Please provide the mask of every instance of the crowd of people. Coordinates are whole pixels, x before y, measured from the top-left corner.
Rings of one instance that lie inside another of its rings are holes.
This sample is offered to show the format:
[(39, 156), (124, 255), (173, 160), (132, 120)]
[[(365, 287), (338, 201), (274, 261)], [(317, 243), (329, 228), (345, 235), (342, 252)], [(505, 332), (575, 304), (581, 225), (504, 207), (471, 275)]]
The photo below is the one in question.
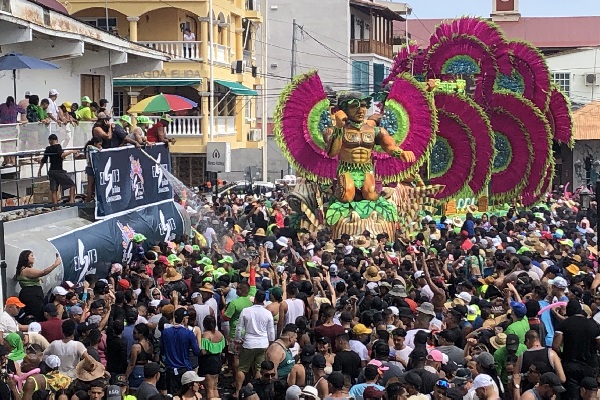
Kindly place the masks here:
[(274, 192), (271, 199), (234, 195), (207, 202), (194, 219), (192, 232), (169, 243), (149, 243), (142, 234), (135, 235), (136, 251), (129, 266), (113, 261), (108, 277), (88, 274), (81, 284), (65, 282), (44, 294), (42, 281), (62, 264), (60, 259), (43, 269), (36, 262), (34, 252), (24, 251), (19, 258), (15, 277), (20, 289), (18, 297), (9, 297), (0, 316), (0, 399), (111, 400), (139, 400), (221, 398), (256, 399), (482, 399), (598, 399), (600, 275), (596, 275), (597, 263), (596, 209), (581, 211), (577, 202), (556, 193), (533, 209), (466, 215), (466, 219), (425, 216), (418, 233), (409, 236), (399, 230), (394, 238), (366, 231), (358, 236), (333, 239), (327, 227), (313, 233), (290, 226), (294, 216), (282, 192)]

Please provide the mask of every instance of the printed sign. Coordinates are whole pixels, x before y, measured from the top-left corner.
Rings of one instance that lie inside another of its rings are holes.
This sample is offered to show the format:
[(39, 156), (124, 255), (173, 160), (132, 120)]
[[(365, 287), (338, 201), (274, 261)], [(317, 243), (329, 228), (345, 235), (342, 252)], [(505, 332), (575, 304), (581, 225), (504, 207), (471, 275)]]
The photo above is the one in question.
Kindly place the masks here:
[(134, 249), (133, 236), (137, 233), (143, 234), (147, 239), (144, 245), (148, 249), (159, 242), (172, 241), (178, 236), (184, 234), (184, 221), (173, 200), (167, 200), (162, 202), (145, 206), (123, 213), (116, 214), (103, 220), (72, 231), (63, 235), (48, 239), (57, 250), (63, 260), (64, 276), (64, 281), (81, 283), (87, 274), (94, 273), (99, 270), (104, 270), (113, 263), (127, 264), (131, 261)]
[(231, 172), (231, 150), (230, 143), (226, 142), (221, 143), (208, 143), (206, 152), (207, 162), (206, 170), (212, 172)]
[[(169, 151), (163, 143), (141, 149), (130, 147), (123, 147), (105, 150), (92, 154), (92, 160), (95, 176), (96, 200), (96, 218), (101, 218), (149, 204), (173, 198), (172, 188), (163, 171), (170, 171), (171, 166)], [(145, 152), (157, 161), (156, 162), (144, 154)]]

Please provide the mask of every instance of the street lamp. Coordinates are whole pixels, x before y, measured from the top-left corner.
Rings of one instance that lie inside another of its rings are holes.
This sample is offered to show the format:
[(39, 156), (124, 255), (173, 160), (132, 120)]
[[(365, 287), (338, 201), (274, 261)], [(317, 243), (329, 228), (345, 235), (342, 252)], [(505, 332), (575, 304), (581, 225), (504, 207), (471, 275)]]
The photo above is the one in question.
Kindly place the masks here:
[(586, 187), (580, 191), (579, 196), (580, 200), (581, 208), (582, 211), (586, 211), (590, 209), (590, 204), (592, 192)]

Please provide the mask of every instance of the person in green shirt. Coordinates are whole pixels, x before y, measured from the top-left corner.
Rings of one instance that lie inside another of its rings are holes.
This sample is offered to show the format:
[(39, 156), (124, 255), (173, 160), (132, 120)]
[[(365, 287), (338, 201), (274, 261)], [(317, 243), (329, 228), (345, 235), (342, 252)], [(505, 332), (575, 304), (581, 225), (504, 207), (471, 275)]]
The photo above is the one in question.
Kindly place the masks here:
[(90, 106), (92, 100), (87, 96), (83, 96), (81, 100), (81, 107), (76, 110), (75, 114), (78, 120), (83, 121), (93, 121), (97, 119), (96, 116)]
[(527, 346), (519, 342), (519, 338), (514, 334), (499, 333), (490, 340), (490, 344), (497, 349), (493, 354), (497, 372), (504, 386), (508, 383), (508, 373), (506, 365), (509, 357), (512, 356), (518, 357), (527, 350)]
[(529, 322), (526, 316), (526, 307), (523, 303), (515, 301), (510, 301), (511, 313), (511, 319), (512, 323), (508, 326), (505, 333), (508, 335), (511, 334), (515, 334), (519, 338), (519, 342), (523, 344), (525, 343), (525, 337), (526, 333), (530, 330)]

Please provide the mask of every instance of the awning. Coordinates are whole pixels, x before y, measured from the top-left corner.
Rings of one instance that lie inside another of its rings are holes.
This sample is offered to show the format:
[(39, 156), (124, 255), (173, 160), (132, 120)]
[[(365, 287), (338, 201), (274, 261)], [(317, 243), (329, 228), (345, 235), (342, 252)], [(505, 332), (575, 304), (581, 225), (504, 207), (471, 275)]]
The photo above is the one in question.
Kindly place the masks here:
[(115, 78), (113, 81), (113, 87), (141, 87), (164, 86), (173, 86), (177, 87), (192, 86), (197, 86), (201, 84), (202, 80), (200, 79), (140, 79), (132, 78), (134, 79), (122, 78)]
[(254, 90), (249, 88), (239, 83), (231, 81), (219, 80), (215, 80), (215, 83), (219, 84), (225, 87), (230, 90), (233, 94), (243, 96), (256, 96), (259, 94)]

